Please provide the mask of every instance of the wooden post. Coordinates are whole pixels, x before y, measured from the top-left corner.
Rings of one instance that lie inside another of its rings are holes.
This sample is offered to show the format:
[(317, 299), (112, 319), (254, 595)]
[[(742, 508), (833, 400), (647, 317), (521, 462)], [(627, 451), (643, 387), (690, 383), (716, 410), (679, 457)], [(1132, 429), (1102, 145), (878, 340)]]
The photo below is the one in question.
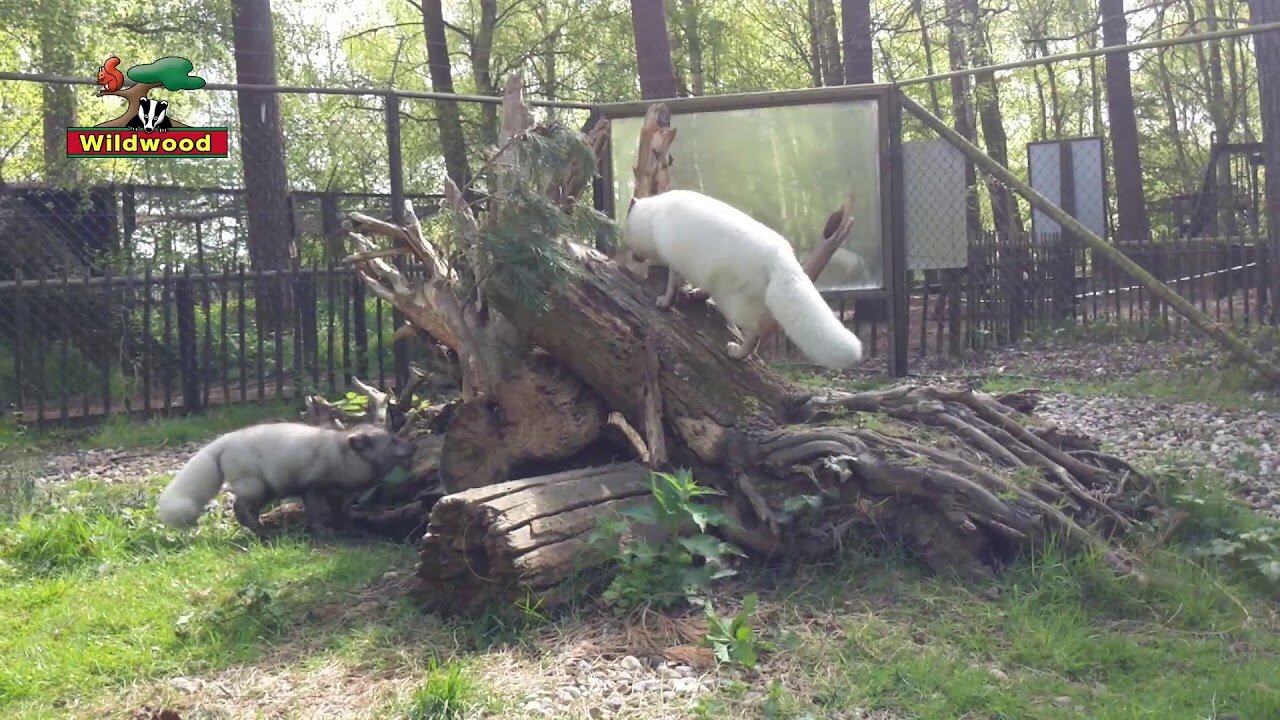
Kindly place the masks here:
[[(390, 196), (390, 221), (399, 227), (405, 224), (404, 208), (405, 204), (403, 170), (401, 151), (401, 134), (399, 106), (399, 95), (390, 92), (386, 96), (386, 128), (389, 166)], [(408, 383), (409, 367), (407, 337), (403, 336), (393, 341), (394, 372), (396, 388), (402, 388)], [(405, 316), (393, 306), (392, 320), (393, 328), (399, 329), (405, 322)], [(405, 265), (404, 256), (397, 256), (393, 261), (398, 270), (404, 273)], [(374, 386), (381, 386), (384, 380), (380, 377)]]
[(181, 381), (184, 414), (196, 414), (202, 411), (202, 397), (196, 338), (195, 304), (190, 267), (184, 266), (181, 277), (177, 280), (174, 293), (176, 310)]

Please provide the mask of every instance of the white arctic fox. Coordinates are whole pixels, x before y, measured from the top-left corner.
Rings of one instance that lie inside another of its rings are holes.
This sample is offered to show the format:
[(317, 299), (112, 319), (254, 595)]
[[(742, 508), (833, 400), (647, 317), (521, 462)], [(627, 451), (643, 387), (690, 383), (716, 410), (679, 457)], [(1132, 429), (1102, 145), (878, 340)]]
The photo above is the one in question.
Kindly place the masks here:
[(634, 201), (625, 220), (622, 242), (629, 251), (668, 268), (667, 292), (656, 301), (659, 308), (670, 307), (682, 277), (709, 294), (723, 315), (741, 331), (743, 343), (729, 343), (728, 356), (740, 360), (749, 356), (758, 346), (760, 325), (767, 312), (774, 317), (785, 334), (814, 362), (835, 369), (853, 367), (862, 357), (861, 341), (840, 323), (804, 271), (788, 242), (778, 233), (725, 202), (694, 191), (674, 190)]
[(261, 537), (265, 531), (258, 518), (264, 506), (276, 498), (301, 495), (305, 503), (310, 525), (317, 530), (324, 510), (323, 501), (334, 515), (345, 516), (344, 501), (350, 492), (374, 485), (390, 471), (405, 464), (414, 454), (416, 446), (381, 427), (366, 424), (345, 431), (298, 423), (269, 423), (238, 429), (218, 437), (191, 457), (157, 499), (157, 514), (164, 523), (176, 527), (192, 526), (224, 484), (235, 494), (234, 515), (242, 525)]

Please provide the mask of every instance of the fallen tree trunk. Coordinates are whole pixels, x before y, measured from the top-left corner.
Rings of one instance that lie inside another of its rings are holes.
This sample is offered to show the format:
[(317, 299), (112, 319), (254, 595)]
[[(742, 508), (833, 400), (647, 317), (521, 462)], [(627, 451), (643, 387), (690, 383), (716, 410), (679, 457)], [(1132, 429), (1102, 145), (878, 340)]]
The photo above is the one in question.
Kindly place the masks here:
[[(473, 215), (459, 190), (446, 180), (445, 191), (469, 268), (464, 274), (442, 267), (418, 285), (405, 279), (388, 263), (367, 259), (373, 247), (362, 239), (357, 265), (371, 287), (402, 309), (411, 322), (457, 351), (471, 383), (443, 429), (441, 473), (457, 491), (432, 507), (419, 567), (425, 598), (444, 612), (468, 610), (491, 598), (557, 600), (572, 573), (605, 560), (587, 551), (586, 538), (601, 516), (639, 500), (645, 494), (645, 465), (609, 463), (609, 459), (643, 459), (650, 468), (689, 467), (699, 482), (723, 490), (722, 506), (737, 526), (724, 532), (758, 556), (813, 557), (828, 553), (857, 536), (905, 544), (936, 569), (986, 576), (1018, 553), (1056, 536), (1072, 547), (1100, 552), (1118, 572), (1131, 572), (1134, 563), (1114, 541), (1146, 517), (1154, 499), (1151, 482), (1122, 460), (1099, 453), (1094, 444), (1032, 418), (1033, 393), (995, 397), (969, 390), (910, 385), (872, 392), (816, 396), (789, 383), (753, 355), (739, 362), (726, 354), (734, 335), (716, 309), (696, 296), (684, 296), (666, 311), (654, 306), (658, 288), (645, 286), (599, 252), (560, 238), (560, 250), (577, 272), (546, 287), (540, 304), (522, 296), (515, 275), (497, 273), (485, 242), (506, 242), (513, 228), (549, 227), (545, 215), (527, 221), (496, 196), (483, 219)], [(580, 212), (567, 198), (579, 196), (583, 188), (554, 178), (524, 176), (543, 164), (520, 168), (514, 146), (554, 134), (529, 125), (517, 83), (507, 83), (506, 113), (526, 125), (504, 126), (503, 183), (519, 208), (519, 187), (555, 188), (555, 212)], [(494, 373), (499, 353), (467, 338), (495, 337), (459, 298), (473, 294), (453, 277), (477, 277), (485, 304), (541, 352), (510, 373)], [(645, 161), (636, 164), (637, 187), (661, 190), (674, 130), (660, 104), (652, 109), (640, 133)], [(813, 278), (838, 244), (850, 218), (836, 213), (806, 269)], [(443, 254), (428, 246), (414, 222), (402, 231), (421, 260), (437, 263)], [(568, 174), (582, 184), (577, 163)]]
[(444, 614), (484, 608), (490, 601), (516, 598), (553, 604), (564, 598), (565, 584), (576, 572), (599, 564), (605, 560), (587, 541), (599, 518), (639, 504), (648, 495), (647, 468), (635, 463), (622, 463), (505, 482), (445, 496), (432, 510), (430, 532), (423, 541), (419, 591), (423, 600)]

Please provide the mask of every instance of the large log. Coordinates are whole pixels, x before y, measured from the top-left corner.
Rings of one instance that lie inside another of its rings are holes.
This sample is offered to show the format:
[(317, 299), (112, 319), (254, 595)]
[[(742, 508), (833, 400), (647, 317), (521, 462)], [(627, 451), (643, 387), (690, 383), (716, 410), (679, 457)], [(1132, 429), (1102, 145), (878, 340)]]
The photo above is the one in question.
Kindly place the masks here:
[(561, 599), (565, 584), (577, 571), (595, 566), (604, 560), (587, 540), (603, 516), (642, 503), (648, 494), (647, 469), (636, 463), (622, 463), (506, 482), (468, 490), (443, 497), (432, 510), (430, 524), (422, 546), (422, 561), (419, 567), (419, 596), (431, 607), (447, 615), (482, 608), (492, 600), (516, 598), (554, 602)]

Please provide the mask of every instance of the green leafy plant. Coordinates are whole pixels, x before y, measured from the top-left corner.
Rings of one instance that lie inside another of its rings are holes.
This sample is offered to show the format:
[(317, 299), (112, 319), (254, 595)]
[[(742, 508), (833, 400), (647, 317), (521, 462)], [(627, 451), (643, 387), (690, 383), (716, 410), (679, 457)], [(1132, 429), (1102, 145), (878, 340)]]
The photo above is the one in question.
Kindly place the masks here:
[[(696, 604), (705, 597), (714, 581), (735, 573), (727, 564), (731, 556), (744, 554), (739, 548), (710, 534), (709, 529), (730, 524), (729, 518), (717, 508), (696, 502), (699, 497), (722, 494), (714, 489), (698, 485), (688, 470), (673, 473), (652, 472), (649, 479), (651, 499), (649, 503), (618, 513), (623, 518), (603, 521), (592, 538), (593, 544), (619, 560), (617, 572), (602, 597), (605, 603), (622, 612), (647, 604), (668, 608), (681, 603)], [(654, 529), (663, 540), (656, 543), (634, 535), (637, 524)], [(631, 539), (624, 544), (621, 539), (629, 533)]]
[(347, 412), (356, 413), (360, 413), (364, 412), (368, 404), (369, 400), (368, 396), (363, 394), (352, 391), (347, 391), (344, 396), (334, 403), (335, 407)]
[(772, 649), (769, 644), (757, 638), (748, 622), (755, 611), (759, 597), (753, 593), (744, 598), (742, 608), (732, 617), (722, 618), (718, 615), (709, 601), (704, 603), (705, 612), (708, 623), (708, 631), (703, 641), (704, 645), (710, 648), (717, 661), (721, 663), (740, 665), (749, 669), (755, 668), (760, 652)]
[(291, 620), (288, 614), (275, 600), (275, 589), (251, 582), (229, 593), (213, 598), (211, 603), (207, 598), (194, 609), (178, 617), (174, 624), (174, 635), (182, 640), (204, 637), (272, 637), (288, 626)]
[(1251, 579), (1274, 587), (1280, 584), (1280, 522), (1258, 515), (1219, 486), (1203, 478), (1177, 479), (1166, 493), (1168, 505), (1177, 511), (1178, 515), (1165, 517), (1156, 521), (1157, 528), (1182, 541), (1194, 556), (1213, 559), (1246, 575)]

